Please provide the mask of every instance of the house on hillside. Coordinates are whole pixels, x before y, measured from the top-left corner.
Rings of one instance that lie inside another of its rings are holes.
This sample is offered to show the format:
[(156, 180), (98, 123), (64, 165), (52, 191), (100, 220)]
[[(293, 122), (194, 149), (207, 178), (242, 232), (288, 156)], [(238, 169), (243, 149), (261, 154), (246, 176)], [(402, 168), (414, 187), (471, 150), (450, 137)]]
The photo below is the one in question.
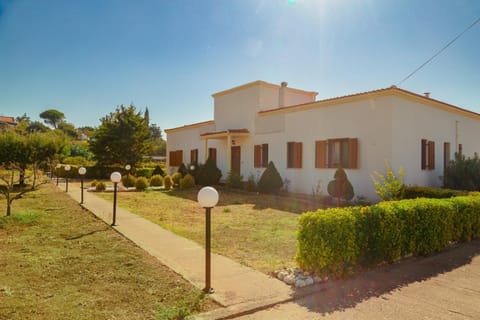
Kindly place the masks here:
[(328, 182), (333, 179), (335, 168), (340, 166), (344, 168), (357, 196), (364, 196), (371, 200), (377, 200), (371, 178), (373, 171), (383, 172), (387, 160), (396, 172), (401, 165), (405, 170), (404, 180), (407, 185), (432, 186), (441, 186), (444, 168), (457, 151), (471, 157), (480, 150), (480, 114), (431, 98), (429, 94), (421, 95), (392, 86), (388, 88), (316, 101), (317, 92), (307, 91), (291, 88), (284, 81), (280, 86), (259, 80), (213, 94), (215, 119), (167, 130), (167, 166), (170, 173), (175, 172), (182, 163), (202, 163), (209, 157), (214, 158), (224, 177), (231, 171), (241, 174), (245, 180), (251, 175), (258, 179), (269, 161), (273, 161), (283, 179), (289, 182), (289, 192), (311, 194), (318, 184), (325, 194)]
[(16, 124), (15, 119), (14, 117), (0, 116), (0, 128), (2, 128), (15, 127), (17, 123)]

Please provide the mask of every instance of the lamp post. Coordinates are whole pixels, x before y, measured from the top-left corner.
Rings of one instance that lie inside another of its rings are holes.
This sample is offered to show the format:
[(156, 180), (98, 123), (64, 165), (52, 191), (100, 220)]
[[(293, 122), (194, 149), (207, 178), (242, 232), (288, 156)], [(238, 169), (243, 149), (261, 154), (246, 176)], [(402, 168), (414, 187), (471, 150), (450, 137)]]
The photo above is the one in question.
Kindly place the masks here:
[(68, 172), (70, 171), (71, 167), (70, 165), (66, 165), (64, 169), (65, 171), (66, 187), (66, 191), (68, 194)]
[(122, 175), (118, 172), (114, 172), (110, 175), (110, 179), (114, 184), (114, 191), (113, 210), (113, 218), (111, 226), (115, 226), (116, 220), (116, 209), (117, 191), (117, 185), (121, 180)]
[(80, 174), (81, 182), (81, 200), (80, 204), (83, 204), (84, 200), (84, 189), (83, 191), (84, 183), (84, 176), (86, 173), (86, 168), (82, 167), (81, 166), (78, 170), (79, 176)]
[(125, 167), (126, 172), (127, 170), (127, 174), (131, 173), (130, 172), (131, 166), (130, 164), (126, 164)]
[(197, 199), (199, 203), (202, 207), (206, 209), (206, 234), (205, 245), (206, 249), (205, 262), (206, 269), (205, 270), (205, 287), (203, 291), (208, 294), (214, 293), (214, 290), (211, 286), (211, 210), (218, 202), (219, 196), (217, 190), (212, 187), (204, 187), (198, 192)]
[(56, 184), (58, 187), (59, 181), (59, 169), (61, 168), (61, 164), (60, 163), (56, 165)]

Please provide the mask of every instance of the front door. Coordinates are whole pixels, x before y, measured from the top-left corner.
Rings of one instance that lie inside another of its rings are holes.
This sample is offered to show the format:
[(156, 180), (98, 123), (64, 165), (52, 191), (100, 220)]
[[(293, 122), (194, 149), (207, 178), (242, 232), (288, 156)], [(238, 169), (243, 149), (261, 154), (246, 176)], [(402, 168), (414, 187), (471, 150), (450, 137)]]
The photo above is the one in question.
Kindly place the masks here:
[(231, 149), (231, 171), (240, 175), (240, 166), (241, 150), (240, 146), (232, 146)]

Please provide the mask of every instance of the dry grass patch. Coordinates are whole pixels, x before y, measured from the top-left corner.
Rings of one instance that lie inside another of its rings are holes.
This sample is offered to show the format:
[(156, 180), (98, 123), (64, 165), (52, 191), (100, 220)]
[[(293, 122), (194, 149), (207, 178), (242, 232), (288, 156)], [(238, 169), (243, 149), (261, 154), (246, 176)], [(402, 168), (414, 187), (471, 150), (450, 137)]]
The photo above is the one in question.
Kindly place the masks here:
[[(28, 194), (14, 203), (12, 217), (0, 217), (0, 319), (176, 319), (192, 312), (204, 311), (215, 307), (200, 291), (152, 257), (87, 212), (81, 209), (76, 202), (51, 185), (46, 185), (39, 190)], [(4, 212), (5, 201), (0, 201), (0, 212)]]
[[(298, 213), (309, 210), (305, 203), (282, 197), (249, 193), (241, 193), (224, 189), (219, 189), (220, 199), (218, 206), (212, 210), (212, 250), (265, 273), (269, 273), (282, 267), (295, 267), (294, 257), (296, 250), (296, 234)], [(204, 245), (205, 232), (205, 219), (204, 210), (200, 208), (196, 200), (198, 189), (174, 190), (167, 192), (152, 191), (148, 192), (121, 192), (118, 196), (119, 205), (156, 223), (169, 230)], [(111, 193), (100, 193), (99, 196), (111, 200), (113, 197)]]

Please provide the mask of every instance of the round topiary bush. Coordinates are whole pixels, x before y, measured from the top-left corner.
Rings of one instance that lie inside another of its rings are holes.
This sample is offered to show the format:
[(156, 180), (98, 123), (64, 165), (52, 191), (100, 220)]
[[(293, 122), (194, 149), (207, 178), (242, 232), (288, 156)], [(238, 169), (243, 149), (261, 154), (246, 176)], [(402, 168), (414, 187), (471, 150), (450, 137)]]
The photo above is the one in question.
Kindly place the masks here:
[(221, 171), (217, 166), (214, 160), (209, 157), (205, 163), (206, 164), (202, 165), (198, 168), (197, 181), (196, 181), (199, 185), (204, 186), (210, 186), (218, 184), (219, 181), (222, 175)]
[(171, 176), (168, 175), (164, 177), (164, 184), (165, 190), (170, 190), (172, 188), (173, 184), (173, 180), (172, 180)]
[(336, 198), (343, 199), (349, 201), (354, 197), (354, 190), (352, 185), (348, 179), (346, 173), (343, 168), (338, 168), (334, 175), (334, 179), (328, 183), (327, 190), (330, 196)]
[(127, 188), (132, 187), (134, 187), (136, 184), (136, 177), (132, 175), (128, 174), (122, 177), (122, 182), (123, 186)]
[(258, 191), (262, 193), (275, 193), (279, 191), (283, 186), (283, 182), (281, 177), (273, 162), (271, 160), (266, 168), (257, 184)]
[(95, 190), (98, 191), (104, 191), (106, 190), (106, 186), (104, 182), (98, 182), (95, 187)]
[(158, 175), (153, 175), (150, 180), (150, 186), (155, 187), (163, 186), (164, 182), (164, 180), (162, 176), (157, 174)]
[(175, 187), (180, 185), (180, 181), (182, 178), (182, 174), (179, 172), (175, 172), (177, 173), (174, 173), (171, 177), (173, 181), (173, 186)]
[(191, 188), (195, 186), (195, 181), (194, 177), (190, 174), (186, 174), (185, 177), (180, 180), (180, 186), (182, 189)]
[(154, 169), (152, 174), (155, 175), (159, 175), (163, 177), (165, 174), (164, 170), (158, 165), (156, 165)]
[(136, 179), (135, 186), (138, 191), (143, 191), (147, 189), (149, 185), (147, 178), (143, 177), (138, 177), (140, 178)]

